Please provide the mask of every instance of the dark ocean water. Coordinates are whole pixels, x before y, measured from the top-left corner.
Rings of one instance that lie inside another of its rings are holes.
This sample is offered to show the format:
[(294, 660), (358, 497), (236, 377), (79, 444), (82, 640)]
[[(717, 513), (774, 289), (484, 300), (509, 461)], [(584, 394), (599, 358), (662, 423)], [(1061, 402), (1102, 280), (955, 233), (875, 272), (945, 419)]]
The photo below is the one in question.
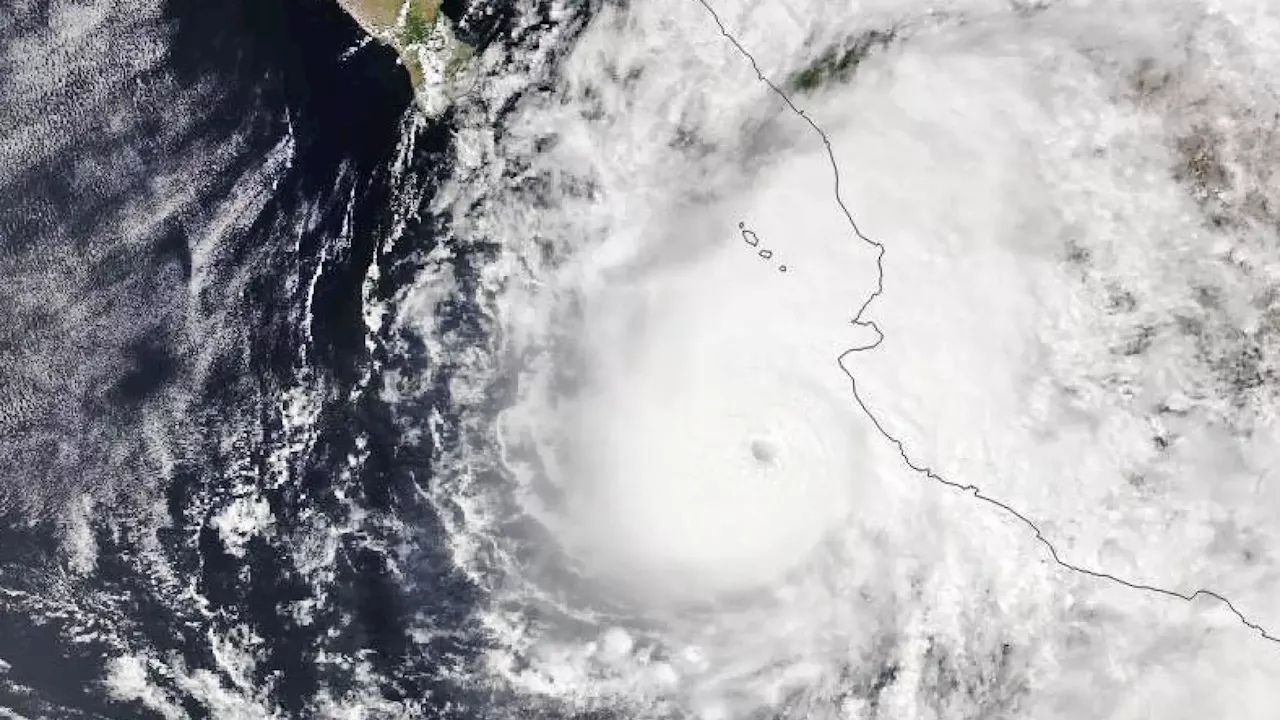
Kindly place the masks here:
[[(223, 717), (176, 675), (206, 670), (234, 695), (254, 694), (289, 717), (317, 717), (318, 696), (387, 702), (385, 716), (475, 716), (476, 697), (452, 680), (476, 657), (465, 628), (474, 593), (450, 568), (436, 517), (414, 491), (414, 480), (431, 473), (432, 449), (400, 442), (391, 410), (371, 391), (384, 367), (412, 372), (425, 356), (411, 351), (390, 358), (378, 343), (367, 344), (361, 288), (372, 262), (386, 268), (371, 293), (386, 298), (415, 273), (413, 257), (443, 236), (439, 219), (413, 219), (396, 252), (382, 247), (405, 185), (429, 191), (448, 170), (449, 117), (420, 128), (406, 172), (393, 173), (412, 100), (406, 75), (388, 48), (362, 43), (359, 29), (332, 0), (171, 0), (152, 16), (129, 4), (22, 2), (0, 12), (0, 162), (0, 414), (0, 708), (31, 718), (162, 717), (139, 701), (109, 697), (102, 680), (116, 657), (147, 657), (150, 682), (191, 717)], [(231, 548), (212, 519), (246, 496), (267, 504), (271, 527)], [(235, 678), (220, 662), (212, 638), (254, 634), (252, 678)], [(502, 37), (504, 13), (474, 8), (462, 31), (481, 44)], [(302, 431), (286, 410), (289, 392), (302, 392), (313, 401)], [(77, 564), (68, 536), (93, 539), (91, 561)], [(400, 413), (449, 407), (444, 389)], [(446, 322), (467, 332), (467, 308), (457, 305)], [(425, 640), (412, 629), (424, 625), (458, 630)], [(80, 526), (65, 520), (67, 507), (88, 507)], [(447, 3), (446, 12), (461, 19), (468, 9)]]

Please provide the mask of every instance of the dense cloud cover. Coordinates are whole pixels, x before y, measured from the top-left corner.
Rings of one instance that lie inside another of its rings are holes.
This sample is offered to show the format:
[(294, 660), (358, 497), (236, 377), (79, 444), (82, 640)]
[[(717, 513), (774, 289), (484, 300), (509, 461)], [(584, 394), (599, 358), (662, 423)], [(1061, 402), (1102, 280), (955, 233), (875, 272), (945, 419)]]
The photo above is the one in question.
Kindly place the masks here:
[[(1262, 718), (1273, 692), (1263, 678), (1280, 650), (1211, 596), (1185, 600), (1092, 575), (1097, 573), (1187, 596), (1205, 587), (1227, 596), (1250, 621), (1274, 628), (1275, 548), (1276, 243), (1269, 161), (1273, 156), (1277, 17), (1259, 3), (975, 2), (942, 3), (652, 3), (600, 11), (574, 49), (554, 89), (526, 98), (475, 172), (492, 183), (458, 187), (459, 233), (500, 244), (503, 259), (491, 270), (506, 350), (520, 368), (519, 395), (498, 429), (515, 485), (451, 484), (449, 503), (468, 507), (455, 531), (459, 558), (492, 588), (493, 668), (522, 692), (581, 709), (623, 703), (631, 713), (705, 717), (1193, 717), (1224, 712)], [(884, 245), (883, 293), (857, 318), (880, 282), (877, 243)]]

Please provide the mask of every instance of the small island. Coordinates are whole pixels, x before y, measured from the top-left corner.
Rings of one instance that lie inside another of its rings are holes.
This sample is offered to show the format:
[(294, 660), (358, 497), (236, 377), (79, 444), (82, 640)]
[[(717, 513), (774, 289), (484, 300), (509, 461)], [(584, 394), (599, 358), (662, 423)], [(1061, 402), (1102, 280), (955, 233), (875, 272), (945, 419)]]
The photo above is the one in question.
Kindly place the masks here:
[(441, 0), (338, 0), (339, 4), (352, 16), (371, 37), (394, 48), (408, 71), (418, 105), (428, 117), (437, 116), (468, 90), (474, 80), (472, 64), (475, 53), (474, 48), (456, 37), (451, 21), (441, 11)]

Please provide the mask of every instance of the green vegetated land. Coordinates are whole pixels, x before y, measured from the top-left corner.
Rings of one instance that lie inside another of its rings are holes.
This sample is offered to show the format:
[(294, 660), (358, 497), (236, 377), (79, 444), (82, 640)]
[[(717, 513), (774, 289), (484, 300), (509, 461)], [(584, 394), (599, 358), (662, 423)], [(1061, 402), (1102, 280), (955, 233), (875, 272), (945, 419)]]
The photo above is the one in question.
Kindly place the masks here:
[(356, 18), (361, 24), (371, 31), (390, 28), (396, 26), (398, 15), (405, 0), (338, 0), (340, 5)]
[[(440, 18), (441, 0), (344, 0), (343, 4), (353, 16), (373, 34), (396, 45), (401, 48), (426, 41)], [(403, 23), (400, 17), (403, 11)]]
[(408, 45), (421, 43), (426, 40), (439, 18), (440, 10), (440, 0), (410, 0), (410, 4), (405, 18), (405, 22), (401, 37), (404, 44)]
[(475, 48), (456, 38), (441, 11), (441, 0), (338, 0), (343, 7), (374, 37), (396, 49), (420, 103), (429, 114), (441, 108), (432, 89), (437, 87), (434, 73), (429, 81), (427, 68), (438, 61), (443, 72), (445, 83), (451, 83), (462, 73), (475, 55)]
[(446, 74), (453, 75), (460, 71), (475, 55), (475, 48), (464, 42), (458, 42), (455, 47), (446, 67)]
[(870, 31), (859, 36), (847, 47), (830, 49), (811, 65), (792, 75), (788, 80), (788, 85), (793, 89), (802, 92), (809, 92), (833, 82), (846, 82), (853, 76), (861, 62), (873, 52), (887, 47), (896, 37), (896, 30)]

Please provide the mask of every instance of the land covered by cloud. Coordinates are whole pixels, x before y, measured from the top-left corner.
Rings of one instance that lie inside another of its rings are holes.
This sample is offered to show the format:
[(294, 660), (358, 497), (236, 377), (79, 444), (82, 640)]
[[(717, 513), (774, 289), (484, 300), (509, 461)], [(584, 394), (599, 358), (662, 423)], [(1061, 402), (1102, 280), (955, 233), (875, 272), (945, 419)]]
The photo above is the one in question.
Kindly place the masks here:
[[(892, 436), (915, 464), (1016, 508), (1068, 564), (1189, 595), (1202, 587), (1222, 592), (1251, 620), (1275, 628), (1276, 432), (1277, 241), (1272, 179), (1279, 17), (1261, 2), (1009, 2), (711, 3), (733, 44), (699, 1), (605, 7), (586, 30), (552, 89), (524, 97), (498, 137), (474, 129), (476, 161), (451, 191), (460, 235), (497, 244), (501, 259), (486, 270), (507, 355), (521, 369), (518, 399), (498, 424), (511, 475), (506, 486), (449, 482), (459, 559), (491, 593), (492, 673), (530, 702), (577, 709), (621, 706), (652, 717), (1046, 718), (1265, 717), (1276, 697), (1269, 681), (1280, 651), (1209, 597), (1190, 602), (1109, 581), (1059, 565), (1027, 521), (907, 467)], [(865, 312), (886, 335), (876, 347), (873, 332), (852, 322), (881, 279), (876, 248), (855, 235), (839, 200), (884, 251), (883, 292)]]

